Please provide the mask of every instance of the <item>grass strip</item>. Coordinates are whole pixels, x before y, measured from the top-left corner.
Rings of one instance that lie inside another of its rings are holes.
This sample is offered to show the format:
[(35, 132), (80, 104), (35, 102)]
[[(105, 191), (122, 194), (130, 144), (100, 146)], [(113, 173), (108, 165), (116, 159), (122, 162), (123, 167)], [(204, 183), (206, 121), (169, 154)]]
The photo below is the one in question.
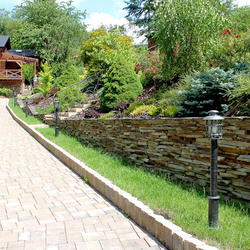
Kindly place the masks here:
[(208, 223), (208, 202), (207, 195), (202, 188), (186, 185), (178, 181), (172, 180), (161, 174), (153, 173), (137, 167), (129, 163), (124, 159), (119, 158), (95, 148), (87, 145), (75, 138), (61, 131), (59, 137), (55, 137), (55, 132), (54, 128), (49, 128), (43, 129), (37, 128), (37, 130), (50, 140), (60, 146), (103, 176), (110, 180), (116, 185), (148, 205), (151, 209), (163, 215), (182, 228), (185, 232), (189, 233), (211, 245), (217, 246), (219, 249), (232, 250), (250, 250), (250, 226), (249, 209), (245, 203), (237, 201), (231, 202), (227, 202), (222, 199), (220, 200), (219, 217), (219, 223), (222, 227), (220, 230), (210, 229), (206, 226)]
[[(103, 176), (110, 180), (116, 185), (148, 205), (151, 209), (163, 215), (181, 228), (186, 232), (191, 234), (195, 237), (219, 248), (225, 250), (250, 250), (250, 210), (245, 202), (236, 200), (228, 202), (224, 199), (220, 198), (219, 211), (219, 223), (222, 227), (218, 230), (208, 228), (208, 201), (206, 192), (202, 188), (193, 186), (187, 185), (178, 181), (172, 180), (162, 174), (152, 173), (128, 163), (125, 159), (119, 158), (91, 146), (87, 146), (76, 138), (60, 131), (59, 137), (55, 137), (55, 132), (54, 128), (37, 128), (37, 130), (47, 138), (63, 148)], [(24, 120), (21, 112), (14, 112), (18, 117)], [(9, 106), (15, 111), (10, 102)]]
[(35, 124), (43, 124), (43, 121), (39, 120), (40, 119), (33, 117), (35, 116), (28, 115), (30, 116), (26, 117), (26, 112), (23, 112), (25, 111), (21, 109), (18, 105), (14, 106), (14, 99), (12, 98), (13, 99), (9, 99), (9, 103), (8, 104), (11, 109), (12, 109), (16, 116), (17, 116), (25, 122), (30, 125)]

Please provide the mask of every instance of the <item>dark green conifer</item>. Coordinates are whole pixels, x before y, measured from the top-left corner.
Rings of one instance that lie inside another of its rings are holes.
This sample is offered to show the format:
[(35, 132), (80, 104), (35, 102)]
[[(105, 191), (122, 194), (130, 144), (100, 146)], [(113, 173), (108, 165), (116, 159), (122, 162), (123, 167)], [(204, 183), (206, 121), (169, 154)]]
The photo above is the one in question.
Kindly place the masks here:
[(119, 102), (124, 101), (130, 102), (140, 95), (142, 93), (143, 89), (142, 85), (138, 76), (135, 72), (133, 67), (131, 63), (127, 62), (121, 55), (118, 55), (109, 69), (106, 76), (104, 80), (105, 85), (100, 100), (100, 106), (103, 111), (108, 111), (114, 108)]

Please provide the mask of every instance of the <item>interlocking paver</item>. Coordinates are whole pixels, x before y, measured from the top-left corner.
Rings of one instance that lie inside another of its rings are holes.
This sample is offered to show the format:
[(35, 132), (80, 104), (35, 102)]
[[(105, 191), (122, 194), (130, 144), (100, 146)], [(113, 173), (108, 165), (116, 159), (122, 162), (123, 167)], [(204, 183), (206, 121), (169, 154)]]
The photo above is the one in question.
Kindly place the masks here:
[(114, 206), (54, 156), (41, 145), (14, 121), (6, 109), (7, 99), (0, 99), (0, 223), (0, 249), (12, 250), (117, 250), (142, 249), (146, 250), (165, 249), (156, 239), (140, 228), (132, 221), (127, 218)]

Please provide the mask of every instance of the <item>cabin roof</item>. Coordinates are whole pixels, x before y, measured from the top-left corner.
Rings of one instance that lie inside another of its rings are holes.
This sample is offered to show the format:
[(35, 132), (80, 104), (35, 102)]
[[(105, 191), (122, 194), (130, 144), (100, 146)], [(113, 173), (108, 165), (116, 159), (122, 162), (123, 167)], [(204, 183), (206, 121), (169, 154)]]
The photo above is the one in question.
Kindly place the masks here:
[(5, 46), (7, 49), (11, 49), (10, 40), (9, 36), (0, 36), (0, 47), (4, 48)]

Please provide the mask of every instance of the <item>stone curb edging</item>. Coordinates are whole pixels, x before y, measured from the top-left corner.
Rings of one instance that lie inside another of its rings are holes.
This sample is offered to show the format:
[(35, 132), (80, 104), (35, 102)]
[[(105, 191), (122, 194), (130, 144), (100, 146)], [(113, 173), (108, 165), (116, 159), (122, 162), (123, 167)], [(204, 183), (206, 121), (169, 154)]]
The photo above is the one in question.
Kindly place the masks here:
[(170, 221), (166, 219), (162, 216), (157, 214), (147, 206), (145, 205), (130, 194), (124, 191), (117, 186), (113, 185), (111, 181), (103, 177), (95, 171), (80, 161), (63, 149), (47, 139), (33, 128), (35, 126), (30, 126), (15, 115), (7, 104), (7, 108), (15, 121), (19, 123), (24, 129), (47, 149), (79, 175), (88, 178), (89, 184), (127, 214), (139, 225), (154, 236), (170, 250), (219, 250), (218, 248), (212, 247), (184, 232), (180, 227), (175, 225)]

